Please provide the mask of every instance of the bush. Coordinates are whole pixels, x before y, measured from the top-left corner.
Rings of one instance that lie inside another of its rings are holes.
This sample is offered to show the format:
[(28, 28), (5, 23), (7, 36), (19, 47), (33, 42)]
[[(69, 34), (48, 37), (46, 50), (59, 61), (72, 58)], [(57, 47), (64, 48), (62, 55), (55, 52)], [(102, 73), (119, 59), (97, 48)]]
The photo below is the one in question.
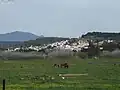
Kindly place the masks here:
[(79, 57), (83, 59), (84, 59), (88, 57), (87, 53), (83, 52), (78, 52), (77, 55)]
[(69, 57), (73, 55), (73, 52), (69, 50), (64, 50), (60, 49), (62, 50), (57, 50), (53, 51), (47, 55), (50, 56), (55, 57), (64, 58)]

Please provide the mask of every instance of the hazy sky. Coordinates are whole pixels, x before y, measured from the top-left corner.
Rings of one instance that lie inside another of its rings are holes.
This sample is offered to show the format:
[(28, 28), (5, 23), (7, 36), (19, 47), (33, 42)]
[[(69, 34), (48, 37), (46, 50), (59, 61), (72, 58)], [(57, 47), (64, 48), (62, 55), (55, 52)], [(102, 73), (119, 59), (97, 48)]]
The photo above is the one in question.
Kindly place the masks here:
[(120, 30), (120, 0), (13, 0), (13, 2), (12, 3), (8, 3), (0, 2), (0, 33), (4, 33), (14, 31), (28, 31), (38, 35), (51, 36), (67, 36), (74, 37), (79, 36), (83, 33), (84, 33), (88, 31), (106, 31), (115, 32), (113, 31), (119, 32)]

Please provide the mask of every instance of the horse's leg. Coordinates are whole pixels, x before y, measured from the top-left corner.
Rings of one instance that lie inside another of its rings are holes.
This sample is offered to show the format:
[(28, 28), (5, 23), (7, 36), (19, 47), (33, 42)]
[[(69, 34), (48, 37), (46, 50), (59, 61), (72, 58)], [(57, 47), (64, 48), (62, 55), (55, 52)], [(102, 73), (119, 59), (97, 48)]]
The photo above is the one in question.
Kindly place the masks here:
[(56, 64), (54, 64), (54, 67), (56, 67)]

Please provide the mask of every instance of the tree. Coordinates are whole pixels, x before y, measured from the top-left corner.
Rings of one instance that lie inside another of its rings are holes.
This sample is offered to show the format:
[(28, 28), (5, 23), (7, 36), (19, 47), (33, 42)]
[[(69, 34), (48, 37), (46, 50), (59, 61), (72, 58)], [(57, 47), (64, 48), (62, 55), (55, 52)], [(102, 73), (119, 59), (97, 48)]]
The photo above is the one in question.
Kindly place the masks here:
[(114, 43), (104, 43), (103, 46), (104, 50), (110, 51), (111, 52), (117, 48), (119, 48), (118, 44)]
[(89, 41), (88, 56), (88, 57), (92, 58), (93, 56), (97, 56), (98, 57), (100, 53), (100, 49), (97, 41), (97, 46), (93, 45), (93, 43)]

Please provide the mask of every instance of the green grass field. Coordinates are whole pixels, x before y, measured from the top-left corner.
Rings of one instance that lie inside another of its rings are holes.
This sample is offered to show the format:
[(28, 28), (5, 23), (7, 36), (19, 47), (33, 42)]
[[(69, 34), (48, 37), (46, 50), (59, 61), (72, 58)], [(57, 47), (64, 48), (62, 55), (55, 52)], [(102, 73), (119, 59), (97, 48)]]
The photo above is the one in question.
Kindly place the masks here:
[[(73, 58), (69, 59), (63, 59), (53, 58), (55, 59), (37, 60), (10, 60), (6, 61), (0, 60), (0, 90), (2, 90), (2, 79), (5, 78), (6, 80), (6, 90), (120, 90), (120, 59), (106, 58), (99, 59), (97, 60), (91, 59), (87, 59), (85, 60)], [(65, 63), (63, 62), (68, 62), (70, 66), (68, 69), (62, 68), (54, 68), (53, 65), (55, 63)], [(59, 74), (87, 74), (89, 75), (81, 76), (75, 76), (73, 75), (73, 77), (65, 77), (65, 79), (62, 79), (62, 77), (58, 76)], [(53, 77), (55, 79), (50, 79), (50, 77), (43, 77), (43, 75), (45, 75)], [(113, 64), (116, 63), (116, 65)]]

